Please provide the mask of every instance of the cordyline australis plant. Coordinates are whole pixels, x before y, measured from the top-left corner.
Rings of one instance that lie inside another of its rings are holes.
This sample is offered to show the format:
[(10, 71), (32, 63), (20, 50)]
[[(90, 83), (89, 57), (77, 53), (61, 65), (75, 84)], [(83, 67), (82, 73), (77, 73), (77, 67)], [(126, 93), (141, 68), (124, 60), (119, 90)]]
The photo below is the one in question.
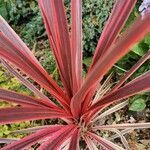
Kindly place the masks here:
[[(28, 88), (35, 93), (36, 97), (32, 97), (16, 93), (8, 90), (0, 89), (0, 99), (4, 101), (15, 103), (19, 105), (9, 108), (0, 108), (0, 124), (7, 124), (24, 121), (44, 119), (50, 119), (57, 118), (61, 119), (66, 123), (55, 125), (49, 125), (17, 131), (14, 133), (31, 133), (30, 135), (20, 140), (8, 139), (0, 139), (1, 143), (5, 142), (9, 144), (1, 150), (12, 150), (29, 149), (34, 144), (39, 143), (38, 150), (44, 150), (67, 149), (73, 150), (80, 149), (79, 142), (84, 140), (84, 145), (87, 144), (87, 147), (92, 150), (100, 149), (113, 150), (130, 149), (124, 135), (129, 132), (135, 129), (146, 128), (150, 127), (150, 123), (118, 124), (102, 124), (101, 121), (105, 117), (127, 105), (127, 98), (141, 92), (146, 92), (150, 91), (150, 71), (125, 84), (125, 82), (144, 62), (150, 58), (150, 50), (123, 76), (117, 84), (112, 87), (109, 83), (110, 75), (102, 84), (102, 80), (104, 76), (119, 59), (129, 52), (131, 46), (142, 39), (150, 30), (150, 14), (146, 10), (143, 18), (139, 17), (136, 21), (122, 36), (118, 38), (119, 33), (123, 27), (128, 17), (136, 2), (136, 0), (117, 0), (110, 16), (105, 26), (96, 48), (92, 63), (88, 71), (86, 78), (82, 78), (82, 37), (81, 0), (71, 0), (71, 14), (72, 18), (70, 31), (68, 27), (63, 0), (39, 0), (39, 4), (44, 20), (51, 47), (55, 56), (63, 87), (58, 86), (57, 84), (42, 67), (32, 53), (1, 16), (0, 21), (0, 55), (1, 61), (5, 67), (23, 83)], [(20, 71), (26, 74), (54, 97), (60, 105), (57, 105), (41, 92), (25, 78), (20, 73)], [(116, 133), (109, 140), (104, 138), (99, 134), (105, 130)], [(121, 148), (110, 141), (118, 137), (120, 138), (123, 144)], [(116, 102), (122, 102), (108, 109), (105, 109), (112, 104), (116, 104)]]

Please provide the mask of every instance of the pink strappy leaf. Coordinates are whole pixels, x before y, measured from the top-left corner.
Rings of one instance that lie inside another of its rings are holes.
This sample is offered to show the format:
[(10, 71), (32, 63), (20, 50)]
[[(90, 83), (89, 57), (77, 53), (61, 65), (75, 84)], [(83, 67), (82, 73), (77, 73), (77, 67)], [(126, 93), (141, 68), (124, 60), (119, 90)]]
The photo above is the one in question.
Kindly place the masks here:
[(98, 102), (91, 106), (90, 110), (101, 108), (103, 106), (108, 104), (112, 104), (114, 102), (127, 98), (136, 94), (140, 92), (146, 91), (150, 91), (150, 72), (148, 72), (143, 75), (135, 79), (127, 84), (123, 87), (109, 94), (103, 98), (98, 101)]
[(82, 0), (71, 0), (71, 8), (72, 18), (71, 35), (71, 43), (72, 61), (72, 68), (73, 84), (73, 94), (75, 94), (81, 86), (82, 82)]
[(32, 107), (17, 107), (13, 108), (14, 107), (10, 108), (4, 108), (0, 109), (0, 124), (6, 124), (18, 122), (33, 120), (45, 119), (56, 118), (71, 118), (71, 116), (70, 116), (66, 113), (64, 111), (56, 110), (52, 108), (48, 108)]
[(24, 149), (31, 146), (36, 143), (36, 142), (41, 141), (48, 137), (49, 135), (53, 135), (53, 134), (58, 131), (63, 127), (61, 126), (56, 126), (54, 125), (50, 127), (39, 131), (28, 136), (18, 141), (14, 142), (11, 144), (1, 149), (4, 150), (9, 150), (13, 149), (17, 150)]
[(97, 61), (106, 53), (108, 49), (113, 43), (116, 39), (119, 33), (124, 25), (130, 14), (137, 0), (128, 0), (130, 1), (122, 0), (117, 0), (115, 4), (111, 14), (104, 28), (101, 36), (98, 42), (98, 44), (94, 54), (93, 61), (91, 67), (92, 68), (96, 65)]
[(53, 134), (50, 138), (39, 147), (39, 150), (55, 149), (58, 149), (61, 145), (62, 144), (68, 139), (76, 128), (76, 126), (74, 125), (68, 125), (62, 128), (58, 131)]
[(64, 93), (61, 89), (51, 77), (37, 64), (36, 63), (34, 60), (36, 58), (32, 58), (32, 55), (30, 55), (30, 57), (23, 51), (22, 50), (17, 48), (3, 33), (0, 33), (0, 56), (4, 59), (5, 59), (10, 62), (14, 64), (19, 68), (29, 75), (32, 78), (40, 84), (46, 89), (60, 101), (62, 105), (66, 107), (67, 103), (66, 100)]
[(69, 31), (66, 17), (64, 7), (63, 1), (61, 0), (40, 0), (39, 2), (42, 13), (47, 31), (48, 36), (51, 44), (52, 49), (56, 59), (57, 65), (58, 65), (62, 81), (65, 88), (67, 90), (67, 94), (70, 96), (72, 96), (72, 82), (73, 84), (72, 78), (72, 74), (71, 49), (70, 39), (69, 35)]
[(48, 101), (43, 99), (39, 99), (24, 95), (16, 93), (17, 92), (8, 91), (10, 90), (5, 90), (0, 88), (0, 102), (1, 100), (14, 103), (19, 104), (23, 106), (36, 107), (45, 107), (50, 108), (48, 107), (55, 108), (59, 108), (55, 106), (50, 100)]

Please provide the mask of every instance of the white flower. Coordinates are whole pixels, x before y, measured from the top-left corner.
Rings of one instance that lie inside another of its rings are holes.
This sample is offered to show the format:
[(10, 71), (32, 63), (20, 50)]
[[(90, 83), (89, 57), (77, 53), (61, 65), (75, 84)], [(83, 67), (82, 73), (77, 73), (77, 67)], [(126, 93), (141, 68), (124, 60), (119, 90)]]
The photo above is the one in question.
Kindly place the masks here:
[(141, 13), (142, 17), (146, 16), (145, 15), (145, 14), (150, 13), (150, 0), (143, 0), (143, 2), (139, 8), (139, 10)]

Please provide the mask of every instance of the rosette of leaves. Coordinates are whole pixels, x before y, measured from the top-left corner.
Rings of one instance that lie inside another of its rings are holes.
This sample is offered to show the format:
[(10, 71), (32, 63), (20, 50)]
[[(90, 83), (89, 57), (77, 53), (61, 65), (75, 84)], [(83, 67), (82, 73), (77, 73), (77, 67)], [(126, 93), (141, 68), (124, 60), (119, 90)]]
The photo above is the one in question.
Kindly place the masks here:
[[(89, 149), (108, 149), (115, 150), (130, 149), (127, 141), (124, 135), (125, 134), (135, 129), (150, 128), (150, 123), (137, 123), (107, 124), (100, 121), (108, 115), (122, 108), (129, 103), (125, 100), (128, 98), (142, 92), (150, 92), (150, 72), (147, 72), (141, 75), (129, 82), (125, 82), (144, 62), (150, 58), (150, 50), (122, 77), (118, 83), (113, 86), (109, 84), (110, 76), (103, 82), (106, 74), (119, 59), (129, 52), (131, 47), (142, 39), (150, 32), (150, 14), (148, 13), (143, 16), (145, 17), (139, 17), (131, 27), (120, 37), (118, 37), (119, 32), (121, 31), (134, 6), (135, 6), (136, 0), (117, 0), (111, 14), (105, 26), (96, 48), (93, 59), (87, 74), (85, 78), (82, 75), (82, 10), (82, 0), (71, 0), (71, 30), (69, 30), (65, 12), (64, 1), (62, 0), (39, 0), (39, 5), (41, 10), (50, 44), (53, 51), (59, 72), (62, 84), (60, 87), (45, 70), (37, 60), (29, 49), (7, 23), (2, 17), (0, 20), (0, 57), (3, 65), (27, 87), (35, 93), (36, 97), (19, 94), (19, 93), (3, 89), (0, 89), (0, 99), (9, 102), (17, 103), (17, 106), (0, 109), (0, 124), (9, 124), (17, 122), (44, 119), (55, 119), (55, 118), (63, 120), (62, 124), (42, 126), (19, 131), (23, 133), (28, 132), (32, 134), (14, 142), (14, 139), (0, 139), (0, 141), (4, 141), (9, 144), (2, 148), (2, 150), (11, 150), (30, 149), (34, 144), (38, 144), (38, 149), (41, 150), (65, 149), (76, 150), (82, 148), (83, 145), (79, 145), (80, 141), (85, 143)], [(116, 133), (110, 140), (120, 136), (123, 146), (121, 147), (113, 142), (105, 138), (100, 133), (104, 130)], [(50, 97), (45, 96), (37, 87), (41, 87), (50, 93)], [(26, 75), (36, 82), (38, 86), (34, 86), (26, 77)], [(57, 101), (57, 104), (52, 101), (51, 97)], [(112, 108), (112, 104), (116, 104)], [(24, 75), (20, 74), (21, 71)]]

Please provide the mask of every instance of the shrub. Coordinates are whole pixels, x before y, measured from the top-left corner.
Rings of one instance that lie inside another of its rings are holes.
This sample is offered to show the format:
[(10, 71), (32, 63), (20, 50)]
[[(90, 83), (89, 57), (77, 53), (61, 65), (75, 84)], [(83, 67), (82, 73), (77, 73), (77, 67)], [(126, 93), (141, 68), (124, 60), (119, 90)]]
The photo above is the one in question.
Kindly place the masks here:
[[(99, 131), (108, 130), (117, 134), (110, 139), (120, 137), (125, 148), (130, 149), (124, 134), (130, 132), (131, 130), (150, 127), (150, 123), (118, 124), (114, 125), (108, 124), (101, 124), (101, 120), (108, 115), (122, 108), (129, 103), (125, 100), (129, 97), (141, 92), (146, 92), (150, 91), (150, 71), (125, 84), (124, 83), (150, 56), (150, 51), (145, 54), (120, 80), (117, 84), (112, 87), (109, 83), (110, 77), (107, 78), (103, 84), (102, 80), (105, 75), (117, 61), (130, 51), (130, 47), (142, 39), (150, 30), (150, 14), (146, 11), (143, 16), (138, 18), (134, 24), (125, 32), (123, 36), (118, 38), (118, 33), (120, 32), (136, 2), (136, 0), (132, 0), (128, 1), (124, 0), (118, 0), (114, 6), (111, 15), (106, 24), (102, 34), (98, 42), (92, 62), (85, 79), (82, 76), (82, 41), (81, 0), (71, 0), (71, 14), (72, 18), (71, 25), (71, 33), (70, 35), (65, 13), (64, 5), (62, 0), (39, 0), (40, 7), (52, 50), (53, 50), (63, 86), (59, 86), (43, 68), (32, 53), (16, 34), (10, 27), (2, 17), (0, 20), (0, 57), (3, 65), (27, 87), (35, 93), (36, 97), (27, 96), (3, 89), (0, 89), (0, 99), (18, 104), (19, 105), (13, 107), (0, 109), (0, 124), (8, 124), (17, 122), (44, 119), (51, 119), (58, 118), (63, 120), (62, 124), (42, 126), (19, 131), (22, 133), (32, 133), (32, 134), (20, 140), (14, 141), (14, 139), (0, 139), (0, 141), (11, 142), (1, 150), (18, 150), (28, 148), (37, 143), (38, 143), (38, 150), (57, 149), (79, 149), (79, 141), (84, 141), (87, 145), (89, 149), (96, 149), (100, 148), (107, 149), (116, 149), (121, 150), (123, 148), (100, 136)], [(57, 102), (57, 106), (53, 101), (36, 88), (39, 86), (43, 88), (53, 96)], [(27, 80), (24, 74), (25, 74), (39, 84), (36, 87)], [(111, 104), (117, 104), (111, 108), (106, 110)], [(118, 104), (115, 103), (122, 101), (124, 101)]]

